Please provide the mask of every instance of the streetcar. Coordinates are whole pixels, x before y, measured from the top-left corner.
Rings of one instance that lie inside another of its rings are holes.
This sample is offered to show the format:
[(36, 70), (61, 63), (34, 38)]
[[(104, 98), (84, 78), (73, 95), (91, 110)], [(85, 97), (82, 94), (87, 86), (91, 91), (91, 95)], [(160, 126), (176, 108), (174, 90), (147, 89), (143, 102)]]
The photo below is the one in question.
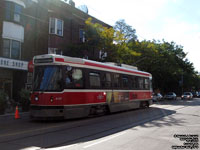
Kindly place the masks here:
[(147, 72), (140, 71), (135, 67), (129, 65), (121, 64), (120, 66), (113, 63), (105, 63), (79, 58), (50, 54), (43, 55), (34, 56), (33, 61), (34, 66), (33, 73), (33, 84), (31, 96), (30, 117), (33, 118), (55, 118), (66, 119), (86, 117), (93, 115), (117, 112), (144, 107), (149, 107), (152, 103), (152, 88), (151, 83), (152, 75)]

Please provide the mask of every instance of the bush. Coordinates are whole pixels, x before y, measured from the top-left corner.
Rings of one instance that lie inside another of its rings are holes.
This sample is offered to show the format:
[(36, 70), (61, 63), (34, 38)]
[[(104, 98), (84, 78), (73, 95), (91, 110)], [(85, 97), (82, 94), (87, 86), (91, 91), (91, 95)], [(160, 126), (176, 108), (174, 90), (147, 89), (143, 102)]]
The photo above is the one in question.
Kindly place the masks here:
[(20, 101), (19, 102), (22, 107), (22, 111), (29, 111), (30, 103), (30, 91), (25, 89), (21, 89), (20, 94)]
[(0, 114), (4, 114), (6, 107), (7, 103), (6, 98), (7, 96), (5, 92), (1, 91), (0, 92)]

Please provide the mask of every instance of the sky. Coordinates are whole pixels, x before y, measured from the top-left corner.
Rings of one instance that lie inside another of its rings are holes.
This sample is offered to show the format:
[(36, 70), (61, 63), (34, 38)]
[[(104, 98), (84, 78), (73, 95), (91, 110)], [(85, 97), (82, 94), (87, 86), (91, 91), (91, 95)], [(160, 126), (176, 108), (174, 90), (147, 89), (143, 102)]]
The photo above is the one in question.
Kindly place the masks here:
[(112, 26), (116, 23), (115, 22), (121, 19), (124, 19), (126, 23), (136, 29), (136, 34), (139, 40), (153, 40), (153, 39), (162, 41), (162, 39), (168, 42), (172, 41), (179, 45), (183, 46), (184, 53), (188, 53), (187, 56), (188, 60), (193, 63), (196, 71), (200, 72), (200, 10), (199, 8), (200, 4), (200, 0), (74, 0), (76, 4), (76, 7), (82, 5), (87, 5), (90, 15)]

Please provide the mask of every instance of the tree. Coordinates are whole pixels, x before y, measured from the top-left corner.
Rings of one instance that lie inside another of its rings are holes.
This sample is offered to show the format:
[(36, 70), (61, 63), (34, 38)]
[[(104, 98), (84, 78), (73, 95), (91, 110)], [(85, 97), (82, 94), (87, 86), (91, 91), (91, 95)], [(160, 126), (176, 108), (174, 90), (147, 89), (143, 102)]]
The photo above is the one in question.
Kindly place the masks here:
[[(141, 70), (143, 70), (151, 73), (153, 77), (153, 85), (154, 89), (159, 89), (163, 92), (165, 93), (166, 92), (173, 91), (177, 93), (181, 94), (182, 90), (182, 86), (186, 90), (199, 89), (199, 84), (200, 80), (199, 75), (195, 71), (192, 63), (187, 60), (186, 58), (187, 54), (183, 51), (183, 46), (177, 45), (173, 42), (167, 42), (163, 40), (162, 42), (153, 40), (154, 41), (145, 41), (146, 40), (139, 42), (140, 41), (129, 42), (129, 46), (137, 52), (139, 52), (142, 54), (140, 56), (136, 56), (131, 60), (135, 60), (132, 63), (136, 65)], [(183, 81), (184, 80), (182, 85), (180, 83), (183, 77)]]
[[(137, 53), (129, 48), (128, 43), (124, 42), (127, 41), (126, 37), (122, 32), (116, 31), (112, 28), (105, 27), (97, 23), (92, 23), (92, 19), (90, 18), (89, 17), (87, 21), (86, 19), (86, 39), (87, 39), (85, 44), (88, 45), (88, 48), (91, 47), (95, 48), (96, 50), (104, 52), (102, 54), (103, 56), (106, 52), (107, 53), (107, 57), (103, 60), (106, 61), (110, 61), (115, 62), (122, 63), (126, 62), (126, 59), (122, 59), (126, 56), (132, 56), (139, 55), (141, 54)], [(97, 61), (102, 61), (102, 59), (101, 59)]]
[(115, 31), (117, 31), (124, 35), (124, 42), (128, 42), (132, 40), (136, 41), (137, 39), (136, 30), (131, 27), (130, 25), (126, 24), (125, 20), (121, 19), (123, 20), (120, 20), (116, 22), (114, 27)]

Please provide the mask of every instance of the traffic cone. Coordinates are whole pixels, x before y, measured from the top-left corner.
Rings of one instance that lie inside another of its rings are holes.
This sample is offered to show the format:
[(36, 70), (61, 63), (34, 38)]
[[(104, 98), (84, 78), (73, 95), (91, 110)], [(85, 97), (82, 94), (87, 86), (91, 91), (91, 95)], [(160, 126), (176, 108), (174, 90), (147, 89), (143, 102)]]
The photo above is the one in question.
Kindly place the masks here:
[(19, 119), (20, 118), (19, 113), (18, 106), (16, 106), (15, 117), (15, 119)]

